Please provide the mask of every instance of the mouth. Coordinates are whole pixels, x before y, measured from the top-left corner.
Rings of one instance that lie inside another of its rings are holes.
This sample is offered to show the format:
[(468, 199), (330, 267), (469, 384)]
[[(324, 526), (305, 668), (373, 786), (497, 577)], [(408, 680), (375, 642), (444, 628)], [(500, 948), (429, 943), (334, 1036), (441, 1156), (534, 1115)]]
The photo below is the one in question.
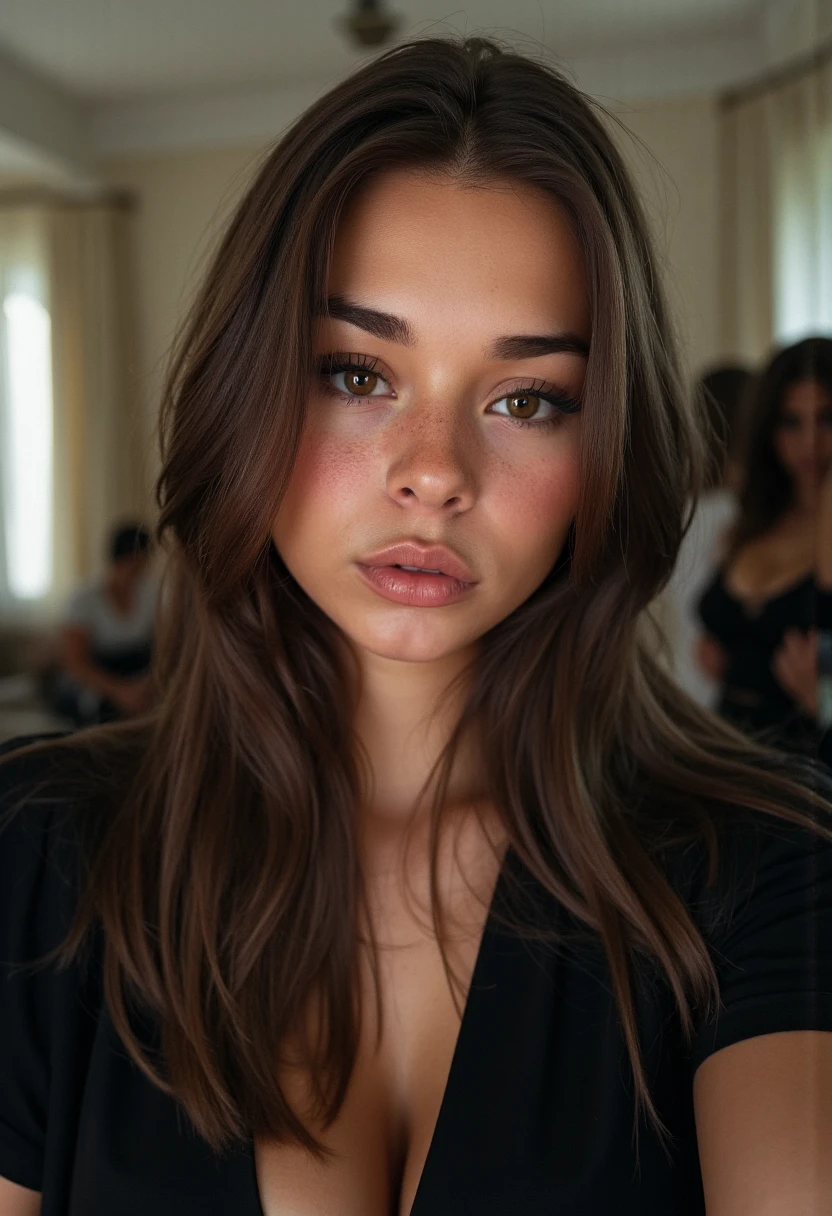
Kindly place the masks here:
[(358, 564), (366, 568), (385, 568), (400, 571), (405, 574), (435, 576), (440, 575), (466, 585), (474, 585), (477, 581), (468, 565), (460, 556), (446, 545), (424, 545), (415, 541), (406, 541), (386, 547), (369, 556), (359, 559)]
[(400, 565), (366, 565), (356, 562), (356, 567), (365, 583), (384, 599), (411, 607), (426, 608), (450, 605), (472, 592), (476, 584), (464, 582), (440, 571), (425, 570), (421, 568), (407, 568)]
[(415, 542), (404, 542), (386, 548), (356, 562), (356, 566), (367, 584), (386, 599), (413, 607), (444, 606), (463, 598), (475, 587), (477, 582), (468, 566), (460, 556), (446, 546), (425, 546)]

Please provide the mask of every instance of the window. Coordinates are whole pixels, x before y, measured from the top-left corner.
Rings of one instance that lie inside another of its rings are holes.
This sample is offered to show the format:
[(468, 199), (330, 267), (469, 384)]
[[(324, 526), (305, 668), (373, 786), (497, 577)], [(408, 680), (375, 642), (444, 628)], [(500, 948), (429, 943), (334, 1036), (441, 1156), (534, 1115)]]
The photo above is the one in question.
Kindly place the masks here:
[(3, 516), (0, 531), (0, 592), (6, 612), (12, 612), (47, 598), (52, 586), (53, 441), (51, 330), (47, 290), (45, 226), (37, 210), (0, 210), (0, 402), (0, 510)]
[(832, 333), (832, 62), (777, 91), (770, 112), (775, 153), (773, 160), (774, 192), (774, 323), (776, 340), (783, 344), (796, 341), (812, 333)]

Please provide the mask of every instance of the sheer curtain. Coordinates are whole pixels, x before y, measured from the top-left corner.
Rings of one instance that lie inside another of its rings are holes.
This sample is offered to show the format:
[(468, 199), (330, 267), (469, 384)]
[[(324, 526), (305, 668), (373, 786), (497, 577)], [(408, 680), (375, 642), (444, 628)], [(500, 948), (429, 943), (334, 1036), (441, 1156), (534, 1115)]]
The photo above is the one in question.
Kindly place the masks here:
[(121, 516), (140, 514), (145, 502), (142, 436), (136, 434), (133, 409), (129, 274), (125, 256), (128, 213), (123, 205), (109, 203), (77, 204), (46, 200), (24, 206), (0, 205), (0, 612), (4, 619), (51, 618), (74, 584), (100, 567), (107, 531)]
[(788, 343), (810, 333), (832, 333), (832, 48), (828, 48), (805, 67), (755, 91), (727, 98), (723, 104), (721, 164), (723, 195), (721, 246), (723, 349), (727, 355), (754, 362), (764, 358), (774, 343)]
[(781, 342), (795, 341), (811, 332), (832, 332), (832, 53), (824, 66), (776, 92), (776, 102), (771, 109), (772, 138), (777, 151), (774, 166), (774, 204), (775, 214), (773, 270), (774, 296), (774, 337)]
[(36, 209), (0, 209), (0, 512), (0, 606), (5, 616), (20, 615), (24, 606), (38, 606), (49, 600), (53, 587), (54, 442), (51, 352), (51, 305), (49, 287), (49, 233), (46, 215)]

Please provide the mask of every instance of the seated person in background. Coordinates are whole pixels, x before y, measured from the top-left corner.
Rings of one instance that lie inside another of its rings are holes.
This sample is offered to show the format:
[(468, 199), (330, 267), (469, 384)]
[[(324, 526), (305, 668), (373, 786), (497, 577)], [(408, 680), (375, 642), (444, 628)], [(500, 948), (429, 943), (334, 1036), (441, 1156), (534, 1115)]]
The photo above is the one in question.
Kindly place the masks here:
[(55, 684), (55, 709), (81, 726), (132, 716), (149, 707), (150, 685), (149, 673), (158, 587), (149, 572), (150, 534), (143, 526), (132, 524), (119, 527), (111, 537), (109, 565), (101, 578), (79, 588), (71, 598), (63, 618), (59, 647), (60, 674)]
[(697, 651), (702, 629), (697, 610), (698, 600), (711, 579), (717, 566), (724, 537), (736, 518), (742, 473), (739, 457), (741, 406), (754, 376), (746, 367), (726, 365), (712, 370), (703, 377), (696, 387), (696, 405), (705, 414), (712, 439), (712, 470), (710, 483), (699, 496), (690, 524), (682, 543), (675, 568), (665, 593), (673, 621), (673, 670), (678, 683), (698, 704), (714, 709), (720, 694), (720, 685), (697, 662)]
[(720, 567), (699, 601), (699, 613), (706, 631), (697, 651), (704, 670), (723, 683), (717, 711), (742, 729), (757, 734), (776, 746), (817, 754), (821, 735), (817, 720), (817, 653), (816, 600), (824, 585), (818, 550), (818, 519), (822, 486), (832, 470), (832, 339), (809, 338), (775, 355), (754, 386), (749, 405), (744, 484), (740, 499), (738, 520), (728, 536)]

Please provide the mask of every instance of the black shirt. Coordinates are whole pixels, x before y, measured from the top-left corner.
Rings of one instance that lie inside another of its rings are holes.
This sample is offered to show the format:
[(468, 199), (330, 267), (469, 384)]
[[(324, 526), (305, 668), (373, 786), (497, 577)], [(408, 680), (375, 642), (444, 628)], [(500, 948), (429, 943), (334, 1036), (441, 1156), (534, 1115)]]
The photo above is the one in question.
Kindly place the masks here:
[(724, 568), (719, 568), (698, 601), (698, 613), (705, 628), (728, 653), (717, 711), (741, 729), (754, 733), (763, 733), (771, 743), (816, 755), (821, 733), (779, 682), (771, 669), (773, 655), (782, 642), (786, 631), (793, 628), (806, 632), (816, 625), (818, 592), (811, 572), (753, 609), (730, 592), (725, 585)]
[[(638, 988), (637, 1019), (648, 1079), (657, 1108), (674, 1138), (666, 1157), (650, 1124), (641, 1120), (639, 1169), (633, 1145), (633, 1086), (605, 956), (591, 934), (558, 950), (521, 940), (500, 926), (495, 914), (512, 889), (509, 874), (518, 878), (548, 923), (569, 927), (566, 911), (536, 883), (511, 849), (506, 856), (484, 931), (442, 1106), (413, 1208), (414, 1216), (704, 1216), (692, 1100), (693, 1072), (710, 1053), (739, 1040), (773, 1031), (832, 1028), (832, 848), (812, 833), (757, 814), (745, 822), (739, 814), (725, 833), (723, 886), (706, 887), (705, 850), (687, 849), (668, 861), (667, 873), (704, 931), (720, 977), (723, 1009), (714, 1023), (699, 1017), (692, 1049), (685, 1045), (669, 989), (658, 977)], [(75, 906), (80, 868), (74, 814), (69, 800), (40, 797), (17, 814), (0, 833), (0, 1175), (43, 1193), (43, 1216), (261, 1216), (251, 1141), (216, 1155), (191, 1127), (183, 1111), (134, 1067), (114, 1030), (101, 991), (99, 940), (85, 963), (25, 973), (14, 965), (41, 955), (62, 940)], [(6, 806), (37, 781), (42, 761), (16, 759), (0, 773)]]

